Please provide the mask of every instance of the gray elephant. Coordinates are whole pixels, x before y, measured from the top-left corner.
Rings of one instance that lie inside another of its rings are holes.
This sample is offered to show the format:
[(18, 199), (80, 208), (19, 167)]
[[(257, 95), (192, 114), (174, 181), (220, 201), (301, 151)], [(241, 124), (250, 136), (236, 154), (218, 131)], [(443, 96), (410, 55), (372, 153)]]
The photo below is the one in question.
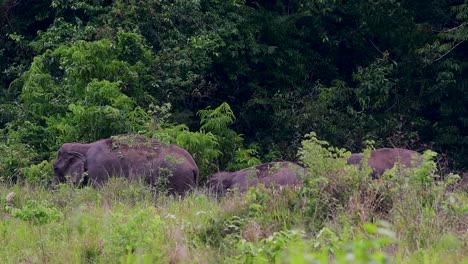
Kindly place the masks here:
[(111, 176), (127, 178), (129, 181), (142, 180), (152, 185), (163, 183), (167, 186), (170, 192), (181, 194), (198, 184), (199, 170), (192, 156), (184, 149), (178, 146), (170, 144), (164, 144), (154, 139), (131, 135), (123, 135), (97, 141), (89, 144), (71, 143), (63, 144), (58, 152), (58, 156), (54, 163), (54, 173), (53, 184), (64, 182), (67, 175), (73, 185), (79, 185), (87, 175), (88, 183), (94, 186), (102, 186)]
[[(422, 155), (418, 152), (406, 149), (400, 148), (382, 148), (380, 149), (372, 150), (371, 155), (368, 161), (368, 165), (373, 171), (373, 176), (377, 177), (383, 174), (387, 170), (393, 168), (397, 161), (403, 166), (407, 168), (412, 168), (417, 167), (421, 164), (422, 160)], [(359, 165), (364, 157), (364, 153), (354, 153), (348, 158), (347, 163), (351, 165)]]
[(233, 172), (220, 172), (215, 174), (210, 177), (206, 184), (206, 186), (210, 191), (215, 193), (219, 196), (224, 195), (228, 190), (237, 188), (241, 193), (246, 191), (250, 187), (261, 183), (265, 185), (265, 187), (273, 187), (299, 184), (303, 178), (307, 173), (306, 169), (294, 163), (284, 161), (286, 162), (271, 162)]

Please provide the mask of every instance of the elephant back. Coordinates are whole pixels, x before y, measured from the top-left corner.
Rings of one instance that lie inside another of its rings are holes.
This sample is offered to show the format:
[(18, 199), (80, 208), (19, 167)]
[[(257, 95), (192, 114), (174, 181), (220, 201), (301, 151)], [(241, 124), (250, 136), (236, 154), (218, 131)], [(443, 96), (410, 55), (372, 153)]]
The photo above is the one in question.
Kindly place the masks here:
[[(399, 148), (383, 148), (372, 150), (367, 163), (369, 167), (373, 170), (373, 177), (378, 177), (384, 173), (387, 170), (391, 169), (395, 164), (399, 163), (406, 168), (412, 168), (417, 167), (421, 164), (422, 160), (422, 155), (415, 151), (407, 149)], [(354, 153), (347, 160), (348, 164), (353, 165), (359, 165), (364, 157), (363, 153)]]
[(111, 150), (117, 150), (124, 151), (129, 150), (145, 152), (151, 153), (155, 153), (159, 151), (159, 150), (164, 144), (158, 140), (151, 138), (147, 138), (142, 136), (134, 135), (117, 135), (103, 141), (108, 145)]

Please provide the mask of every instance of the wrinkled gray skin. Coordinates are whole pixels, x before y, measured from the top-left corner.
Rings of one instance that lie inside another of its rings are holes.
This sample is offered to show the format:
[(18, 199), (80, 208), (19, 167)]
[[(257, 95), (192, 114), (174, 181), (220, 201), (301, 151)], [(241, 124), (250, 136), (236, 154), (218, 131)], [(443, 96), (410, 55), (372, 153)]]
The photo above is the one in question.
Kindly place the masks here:
[(261, 183), (265, 185), (265, 187), (274, 187), (300, 184), (301, 180), (307, 173), (306, 169), (292, 162), (271, 162), (233, 172), (220, 172), (211, 176), (205, 186), (212, 192), (220, 196), (224, 195), (228, 190), (238, 188), (239, 192), (245, 192), (250, 187)]
[[(383, 174), (387, 170), (392, 168), (398, 160), (405, 168), (410, 168), (417, 167), (421, 164), (422, 160), (422, 155), (418, 152), (406, 149), (398, 148), (382, 148), (371, 151), (371, 155), (368, 161), (368, 165), (373, 171), (373, 176), (377, 177)], [(348, 158), (347, 163), (353, 165), (360, 165), (364, 155), (363, 153), (355, 153)]]
[(161, 143), (156, 140), (137, 136), (131, 144), (124, 144), (111, 138), (97, 141), (93, 143), (86, 144), (74, 143), (67, 143), (62, 145), (58, 152), (58, 156), (54, 163), (54, 172), (53, 185), (57, 184), (61, 182), (65, 182), (68, 176), (72, 184), (79, 185), (87, 174), (88, 183), (94, 186), (102, 186), (111, 176), (120, 177), (124, 177), (131, 181), (142, 180), (152, 185), (166, 181), (169, 191), (172, 193), (182, 194), (198, 183), (199, 170), (191, 155), (184, 149), (175, 145), (165, 144)]

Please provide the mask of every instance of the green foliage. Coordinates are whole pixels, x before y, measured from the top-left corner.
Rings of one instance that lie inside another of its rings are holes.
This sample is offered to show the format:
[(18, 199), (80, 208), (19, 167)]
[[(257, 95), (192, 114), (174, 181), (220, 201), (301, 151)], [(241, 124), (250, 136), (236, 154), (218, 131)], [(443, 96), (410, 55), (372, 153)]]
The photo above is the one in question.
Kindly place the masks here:
[(60, 215), (56, 208), (47, 205), (47, 204), (33, 200), (29, 200), (22, 208), (8, 207), (7, 206), (6, 210), (11, 213), (12, 216), (22, 220), (30, 222), (35, 225), (43, 225), (51, 221), (59, 219)]
[(109, 230), (108, 235), (104, 238), (104, 242), (107, 245), (103, 253), (109, 259), (113, 258), (116, 261), (127, 259), (131, 259), (132, 255), (137, 256), (141, 256), (147, 261), (163, 261), (166, 255), (161, 251), (153, 253), (150, 258), (145, 259), (144, 252), (148, 252), (153, 249), (153, 245), (161, 245), (164, 241), (164, 228), (163, 223), (159, 215), (155, 215), (153, 209), (149, 208), (148, 209), (138, 210), (133, 215), (123, 214), (114, 214), (110, 220), (109, 225)]
[(52, 180), (53, 172), (52, 165), (53, 167), (53, 162), (44, 160), (40, 163), (36, 165), (32, 165), (29, 167), (24, 169), (23, 171), (24, 179), (30, 183), (37, 183), (41, 184), (46, 185)]
[(34, 151), (33, 151), (26, 145), (11, 142), (6, 144), (4, 143), (0, 143), (0, 153), (8, 153), (8, 155), (0, 155), (0, 180), (3, 182), (15, 182), (23, 176), (21, 169), (28, 167), (37, 155)]
[(289, 230), (285, 231), (276, 232), (267, 238), (261, 240), (260, 243), (255, 243), (249, 242), (244, 239), (240, 240), (236, 246), (236, 252), (238, 255), (232, 259), (227, 260), (233, 263), (280, 263), (281, 257), (282, 252), (284, 251), (299, 240), (303, 234), (299, 231)]
[(327, 142), (323, 140), (319, 140), (316, 133), (314, 132), (305, 135), (305, 139), (302, 143), (302, 147), (299, 151), (298, 154), (302, 162), (306, 167), (310, 169), (313, 177), (319, 177), (326, 174), (344, 167), (346, 163), (346, 158), (351, 154), (344, 149), (337, 148), (332, 146)]
[(228, 103), (223, 103), (213, 110), (209, 109), (201, 110), (196, 113), (200, 116), (201, 131), (205, 133), (212, 133), (216, 138), (219, 145), (219, 149), (222, 154), (218, 160), (218, 167), (230, 169), (240, 169), (249, 166), (250, 164), (255, 165), (260, 164), (259, 160), (255, 157), (256, 151), (252, 149), (243, 149), (242, 145), (243, 141), (243, 137), (227, 126), (234, 124), (235, 116)]
[(38, 31), (38, 37), (28, 45), (38, 54), (41, 54), (48, 50), (48, 49), (53, 50), (66, 43), (72, 43), (79, 40), (90, 40), (97, 30), (95, 26), (91, 25), (87, 25), (86, 23), (79, 19), (72, 22), (65, 19), (67, 18), (60, 17), (56, 17), (51, 25), (47, 29), (46, 31)]
[(346, 150), (337, 148), (330, 146), (328, 142), (318, 139), (315, 133), (312, 131), (302, 143), (302, 147), (298, 152), (299, 158), (307, 169), (310, 174), (304, 179), (304, 183), (300, 192), (303, 197), (305, 202), (306, 215), (309, 215), (311, 222), (307, 224), (312, 230), (321, 228), (324, 221), (335, 214), (340, 210), (344, 209), (351, 196), (359, 190), (361, 184), (368, 177), (360, 177), (356, 170), (346, 165), (346, 157), (350, 155)]
[(229, 132), (225, 131), (227, 127), (233, 123), (235, 119), (235, 116), (230, 107), (227, 103), (223, 103), (215, 109), (211, 110), (210, 109), (197, 111), (200, 117), (201, 129), (207, 131), (213, 132), (213, 133), (222, 135), (225, 134), (229, 134)]
[[(463, 171), (467, 167), (468, 93), (466, 86), (467, 3), (460, 1), (327, 0), (305, 1), (174, 1), (170, 0), (126, 1), (83, 0), (23, 1), (0, 0), (0, 153), (0, 180), (7, 183), (18, 182), (26, 185), (14, 185), (18, 212), (47, 211), (48, 203), (28, 205), (30, 200), (50, 202), (69, 217), (45, 221), (38, 227), (0, 210), (3, 222), (0, 226), (0, 257), (7, 263), (57, 262), (62, 263), (119, 261), (124, 262), (222, 262), (226, 260), (250, 262), (300, 262), (461, 262), (465, 261), (466, 221), (466, 193), (462, 190), (447, 194), (447, 187), (455, 177), (436, 172), (431, 152), (426, 153), (421, 167), (408, 171), (397, 166), (379, 179), (370, 180), (370, 170), (365, 166), (361, 169), (345, 165), (346, 148), (354, 152), (365, 147), (366, 140), (373, 140), (376, 146), (403, 146), (417, 150), (431, 148), (449, 159), (443, 163)], [(268, 160), (295, 160), (298, 147), (300, 158), (310, 173), (298, 193), (289, 190), (280, 194), (257, 187), (249, 191), (246, 197), (232, 196), (217, 203), (194, 195), (182, 200), (158, 200), (147, 186), (129, 186), (122, 182), (112, 182), (101, 191), (87, 188), (77, 190), (63, 184), (53, 193), (27, 185), (46, 182), (51, 176), (51, 160), (60, 144), (70, 141), (87, 142), (125, 132), (142, 134), (180, 145), (192, 152), (204, 177), (218, 170), (236, 170)], [(146, 207), (174, 217), (160, 218), (156, 224), (139, 219), (158, 232), (153, 246), (137, 231), (136, 214), (152, 218)], [(392, 227), (376, 226), (396, 233), (398, 244), (388, 244), (387, 235), (372, 231), (381, 218), (390, 222)], [(306, 229), (306, 236), (288, 241), (293, 226)], [(291, 244), (279, 249), (266, 240), (270, 237), (280, 245)], [(323, 141), (313, 134), (304, 137), (304, 131), (317, 131)], [(8, 192), (2, 185), (1, 204)], [(111, 239), (111, 244), (103, 243), (102, 236)], [(169, 233), (160, 234), (160, 225)], [(112, 254), (109, 244), (120, 254)], [(125, 225), (127, 216), (133, 224)], [(116, 207), (121, 202), (126, 210)]]
[(98, 201), (108, 201), (117, 202), (117, 201), (129, 204), (135, 205), (142, 201), (150, 201), (153, 196), (157, 194), (164, 194), (165, 190), (157, 188), (158, 193), (150, 186), (143, 181), (137, 181), (129, 185), (128, 180), (124, 178), (110, 178), (109, 183), (103, 186), (102, 190), (99, 194)]
[(284, 259), (291, 263), (303, 263), (312, 261), (316, 263), (329, 263), (330, 260), (335, 263), (347, 263), (351, 262), (356, 263), (387, 263), (392, 259), (384, 253), (385, 247), (396, 242), (396, 236), (390, 225), (384, 221), (378, 224), (364, 223), (363, 228), (365, 230), (361, 230), (353, 237), (351, 237), (351, 231), (347, 228), (341, 233), (336, 233), (328, 228), (323, 228), (317, 235), (313, 241), (314, 243), (307, 242), (303, 240), (296, 241), (288, 247), (288, 253)]
[[(212, 133), (194, 132), (189, 131), (188, 127), (184, 125), (169, 125), (165, 126), (161, 126), (156, 130), (152, 136), (163, 142), (172, 143), (179, 145), (189, 151), (196, 162), (199, 168), (201, 175), (207, 175), (213, 171), (215, 162), (220, 155), (219, 145), (216, 137)], [(201, 181), (205, 181), (203, 177)]]
[(394, 66), (388, 62), (388, 53), (385, 54), (383, 59), (379, 59), (367, 67), (365, 68), (359, 67), (353, 75), (354, 80), (359, 83), (355, 90), (356, 96), (362, 110), (374, 110), (381, 111), (382, 108), (391, 104), (390, 99), (395, 96), (393, 93), (395, 83), (388, 77), (394, 70)]
[(102, 138), (109, 137), (112, 135), (131, 131), (132, 125), (129, 120), (130, 115), (138, 109), (133, 109), (134, 103), (129, 97), (121, 93), (117, 84), (106, 81), (92, 81), (87, 85), (84, 100), (76, 104), (70, 104), (66, 116), (51, 117), (48, 121), (48, 130), (52, 136), (55, 132), (57, 142), (70, 142), (78, 140), (83, 140), (87, 142)]
[[(207, 175), (215, 169), (214, 165), (221, 153), (219, 149), (219, 145), (217, 137), (211, 133), (199, 132), (191, 132), (186, 125), (175, 125), (168, 122), (170, 115), (171, 105), (168, 103), (161, 106), (155, 105), (151, 105), (148, 113), (153, 119), (150, 126), (151, 136), (154, 137), (163, 142), (176, 144), (188, 150), (196, 161), (202, 175)], [(201, 181), (205, 181), (203, 177)]]
[[(117, 178), (99, 190), (92, 188), (75, 188), (62, 184), (54, 192), (36, 185), (0, 186), (0, 216), (3, 220), (0, 226), (0, 239), (3, 243), (0, 252), (3, 261), (10, 263), (16, 260), (63, 262), (104, 262), (108, 261), (137, 263), (144, 262), (178, 262), (197, 263), (203, 261), (214, 263), (350, 263), (387, 263), (392, 261), (404, 263), (419, 263), (428, 259), (458, 263), (466, 261), (466, 251), (463, 242), (466, 238), (465, 226), (467, 213), (461, 209), (468, 199), (465, 192), (450, 193), (445, 197), (437, 184), (424, 184), (409, 177), (395, 177), (381, 178), (382, 185), (391, 185), (384, 191), (393, 202), (390, 211), (371, 221), (364, 221), (365, 215), (371, 213), (372, 207), (365, 207), (365, 199), (357, 201), (354, 196), (359, 193), (361, 198), (369, 197), (371, 188), (364, 185), (348, 199), (348, 203), (341, 201), (343, 209), (336, 208), (329, 219), (322, 219), (320, 215), (315, 216), (323, 225), (315, 230), (303, 231), (312, 218), (304, 208), (313, 197), (305, 197), (296, 189), (272, 190), (259, 187), (250, 189), (245, 196), (234, 194), (224, 198), (213, 199), (198, 191), (189, 194), (183, 199), (153, 192), (142, 183), (129, 183)], [(431, 203), (417, 190), (424, 185), (427, 192), (436, 194)], [(325, 189), (319, 199), (327, 198)], [(362, 217), (355, 217), (357, 211)]]
[[(260, 160), (256, 157), (258, 153), (252, 148), (243, 148), (243, 137), (228, 127), (234, 122), (235, 116), (227, 102), (212, 110), (208, 109), (199, 111), (201, 128), (199, 132), (191, 132), (186, 125), (176, 125), (168, 123), (167, 119), (172, 115), (169, 112), (171, 107), (170, 104), (159, 106), (153, 105), (149, 112), (153, 119), (151, 130), (153, 130), (152, 136), (164, 142), (176, 144), (188, 150), (192, 155), (196, 161), (200, 169), (202, 175), (208, 175), (220, 169), (225, 168), (229, 170), (241, 169), (255, 165), (260, 164)], [(202, 177), (202, 183), (206, 178)]]
[[(0, 126), (23, 127), (20, 134), (33, 134), (22, 122), (31, 122), (35, 130), (33, 137), (41, 143), (29, 144), (41, 155), (37, 161), (44, 159), (59, 143), (52, 142), (56, 135), (47, 135), (48, 119), (66, 118), (70, 105), (83, 103), (87, 85), (94, 81), (112, 83), (134, 102), (133, 110), (123, 126), (108, 128), (114, 133), (124, 130), (148, 133), (145, 113), (150, 104), (172, 103), (172, 122), (187, 125), (191, 130), (198, 129), (196, 113), (202, 109), (209, 111), (223, 102), (227, 103), (238, 118), (232, 129), (246, 141), (258, 145), (255, 149), (263, 160), (293, 159), (305, 131), (316, 131), (332, 144), (354, 150), (362, 148), (366, 139), (376, 140), (377, 146), (404, 145), (421, 150), (428, 144), (449, 157), (452, 164), (463, 170), (466, 162), (466, 111), (467, 97), (464, 75), (466, 71), (467, 5), (461, 1), (433, 1), (429, 6), (421, 1), (362, 0), (349, 2), (330, 1), (259, 1), (255, 5), (248, 1), (171, 1), (167, 0), (127, 1), (80, 0), (39, 2), (25, 0), (20, 2), (4, 1), (0, 4), (1, 13), (0, 70)], [(228, 146), (219, 159), (219, 167), (237, 168), (233, 146)], [(99, 125), (111, 122), (122, 122), (113, 109), (95, 110), (88, 117), (97, 115), (114, 116)], [(65, 137), (85, 141), (107, 133), (95, 131), (93, 135)], [(225, 111), (224, 119), (211, 123), (223, 127), (232, 118)], [(31, 138), (21, 137), (21, 143), (29, 143)], [(206, 132), (216, 128), (206, 123)], [(246, 156), (242, 150), (236, 157)], [(219, 142), (223, 149), (226, 144)]]
[[(10, 133), (16, 130), (20, 142), (29, 142), (29, 136), (36, 143), (31, 145), (38, 150), (43, 158), (48, 158), (48, 151), (55, 149), (64, 142), (77, 141), (89, 142), (116, 134), (132, 131), (138, 131), (145, 127), (149, 119), (141, 108), (136, 106), (136, 100), (142, 99), (145, 95), (145, 86), (137, 80), (144, 79), (149, 67), (140, 65), (142, 60), (147, 66), (150, 59), (150, 52), (145, 49), (141, 39), (134, 33), (119, 32), (116, 43), (106, 40), (91, 42), (80, 41), (70, 46), (63, 45), (52, 51), (48, 51), (41, 56), (35, 58), (30, 70), (25, 73), (23, 91), (21, 95), (23, 109), (27, 120), (17, 120), (12, 127)], [(127, 53), (141, 51), (130, 58)]]
[(242, 170), (240, 169), (251, 167), (258, 165), (262, 163), (258, 157), (258, 151), (256, 150), (256, 146), (251, 145), (247, 148), (239, 148), (235, 150), (234, 159), (229, 165), (227, 168), (228, 170), (233, 171)]

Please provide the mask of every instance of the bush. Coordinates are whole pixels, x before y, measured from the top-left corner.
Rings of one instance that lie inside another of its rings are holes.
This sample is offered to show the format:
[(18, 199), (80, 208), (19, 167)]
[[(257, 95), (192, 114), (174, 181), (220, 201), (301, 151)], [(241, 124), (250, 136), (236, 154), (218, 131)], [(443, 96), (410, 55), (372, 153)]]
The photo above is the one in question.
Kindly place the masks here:
[(293, 241), (284, 252), (282, 260), (288, 263), (383, 263), (389, 263), (391, 259), (384, 251), (387, 246), (397, 243), (395, 233), (387, 222), (382, 222), (378, 224), (364, 223), (363, 230), (354, 231), (345, 225), (345, 229), (338, 233), (328, 228), (324, 228), (314, 237), (309, 240), (304, 239)]
[(23, 174), (22, 168), (29, 166), (37, 155), (31, 148), (24, 144), (4, 144), (0, 143), (0, 153), (4, 153), (0, 157), (0, 181), (10, 183), (16, 182), (17, 180), (22, 178)]
[(351, 154), (345, 150), (332, 147), (325, 141), (319, 140), (314, 132), (305, 136), (307, 138), (302, 141), (302, 147), (299, 151), (299, 158), (308, 170), (309, 174), (304, 180), (303, 186), (300, 192), (303, 198), (303, 202), (308, 220), (309, 229), (316, 231), (320, 230), (324, 221), (334, 217), (347, 208), (347, 204), (351, 197), (359, 192), (362, 186), (368, 182), (368, 175), (362, 175), (355, 166), (347, 166), (346, 157)]
[(55, 208), (49, 205), (44, 202), (40, 202), (33, 200), (29, 200), (22, 208), (18, 208), (7, 206), (7, 211), (9, 211), (13, 217), (19, 218), (24, 221), (28, 221), (36, 225), (43, 225), (51, 221), (56, 220), (60, 218), (60, 212)]
[(30, 183), (46, 185), (52, 180), (53, 174), (53, 168), (52, 170), (53, 162), (51, 161), (45, 161), (45, 160), (40, 163), (36, 165), (32, 165), (28, 167), (23, 169), (23, 173), (24, 177), (25, 180)]
[(165, 251), (158, 247), (163, 245), (165, 240), (165, 231), (164, 224), (160, 216), (156, 214), (153, 208), (139, 209), (126, 213), (116, 213), (112, 215), (108, 227), (109, 229), (104, 238), (105, 245), (103, 255), (108, 260), (114, 260), (110, 262), (117, 262), (125, 260), (142, 258), (147, 262), (163, 262), (167, 261)]

